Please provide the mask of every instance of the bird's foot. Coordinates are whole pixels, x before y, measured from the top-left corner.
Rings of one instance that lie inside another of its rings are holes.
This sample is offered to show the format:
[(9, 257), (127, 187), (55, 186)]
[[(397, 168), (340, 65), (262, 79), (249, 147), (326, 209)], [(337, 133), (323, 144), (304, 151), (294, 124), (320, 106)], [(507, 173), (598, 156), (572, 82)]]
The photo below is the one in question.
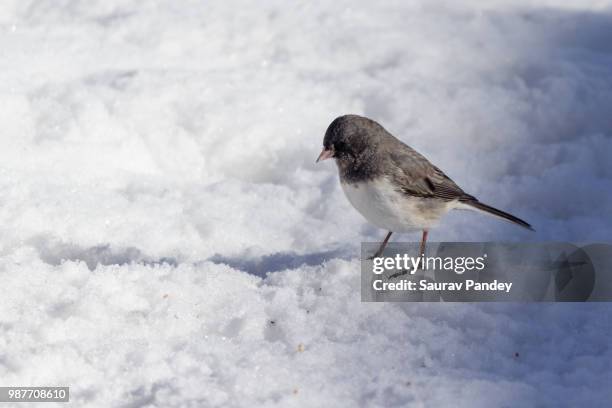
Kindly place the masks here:
[(366, 260), (373, 260), (373, 259), (381, 257), (383, 253), (381, 252), (383, 251), (378, 251), (371, 256), (366, 258)]
[(393, 274), (388, 277), (389, 280), (400, 277), (401, 276), (409, 274), (407, 270), (401, 270)]

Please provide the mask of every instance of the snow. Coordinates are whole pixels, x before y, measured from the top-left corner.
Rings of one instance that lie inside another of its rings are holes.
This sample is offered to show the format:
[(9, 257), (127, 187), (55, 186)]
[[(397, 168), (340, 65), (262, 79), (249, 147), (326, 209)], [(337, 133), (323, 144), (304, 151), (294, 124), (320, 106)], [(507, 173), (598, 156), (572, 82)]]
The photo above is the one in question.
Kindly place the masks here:
[(0, 5), (0, 204), (0, 385), (71, 386), (71, 406), (109, 407), (238, 406), (455, 406), (460, 407), (609, 405), (612, 367), (610, 306), (603, 304), (380, 304), (360, 302), (358, 253), (361, 240), (380, 240), (384, 233), (365, 223), (343, 196), (332, 163), (315, 164), (326, 126), (339, 114), (356, 113), (373, 117), (437, 164), (468, 192), (533, 224), (536, 234), (482, 215), (457, 212), (431, 233), (431, 240), (544, 240), (603, 243), (611, 240), (612, 185), (611, 56), (612, 2), (601, 0), (492, 1), (330, 2), (183, 2), (8, 0)]

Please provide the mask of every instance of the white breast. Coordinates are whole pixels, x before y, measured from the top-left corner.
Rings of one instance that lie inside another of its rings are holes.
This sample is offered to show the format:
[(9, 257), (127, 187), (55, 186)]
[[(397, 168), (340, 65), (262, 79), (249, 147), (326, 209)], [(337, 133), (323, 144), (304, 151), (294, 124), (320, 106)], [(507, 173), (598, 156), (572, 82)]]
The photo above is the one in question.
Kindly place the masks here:
[(428, 229), (436, 225), (439, 220), (450, 208), (448, 204), (442, 201), (410, 196), (397, 191), (386, 178), (382, 177), (373, 181), (357, 183), (341, 183), (344, 192), (350, 203), (371, 223), (380, 228), (396, 232), (409, 232), (417, 230)]

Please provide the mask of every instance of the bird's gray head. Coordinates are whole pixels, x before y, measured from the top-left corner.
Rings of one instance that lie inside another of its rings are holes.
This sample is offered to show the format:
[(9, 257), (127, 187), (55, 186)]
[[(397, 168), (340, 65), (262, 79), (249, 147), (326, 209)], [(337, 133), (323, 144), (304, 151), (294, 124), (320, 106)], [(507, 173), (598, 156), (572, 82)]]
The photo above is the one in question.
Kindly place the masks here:
[(377, 158), (377, 153), (381, 149), (388, 134), (383, 127), (373, 120), (357, 115), (345, 115), (335, 119), (328, 127), (323, 140), (323, 149), (316, 162), (331, 158), (335, 159), (341, 173), (345, 178), (366, 177), (371, 176), (381, 162)]
[(346, 115), (336, 118), (329, 126), (325, 134), (323, 142), (323, 150), (316, 162), (330, 158), (334, 158), (338, 161), (343, 161), (347, 162), (358, 160), (365, 155), (370, 155), (374, 153), (381, 141), (381, 135), (387, 132), (379, 124), (372, 120), (358, 115)]

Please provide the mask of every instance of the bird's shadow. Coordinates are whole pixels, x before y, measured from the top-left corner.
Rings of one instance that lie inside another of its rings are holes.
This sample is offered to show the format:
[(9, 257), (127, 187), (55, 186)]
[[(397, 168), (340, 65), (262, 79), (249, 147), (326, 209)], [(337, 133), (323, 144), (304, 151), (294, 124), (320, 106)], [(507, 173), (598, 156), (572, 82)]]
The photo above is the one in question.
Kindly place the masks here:
[[(107, 243), (86, 247), (71, 243), (63, 242), (52, 236), (40, 235), (29, 240), (29, 244), (37, 250), (42, 261), (50, 265), (58, 266), (65, 261), (80, 261), (85, 263), (90, 270), (95, 270), (98, 265), (115, 265), (140, 264), (149, 266), (154, 265), (167, 265), (175, 267), (181, 262), (180, 257), (152, 257), (135, 247), (125, 247), (112, 245)], [(302, 254), (291, 251), (281, 252), (255, 257), (247, 254), (235, 256), (225, 256), (218, 253), (203, 261), (193, 263), (197, 265), (206, 262), (228, 265), (232, 268), (263, 278), (267, 273), (307, 266), (319, 265), (331, 259), (349, 259), (355, 255), (349, 248), (340, 248), (325, 251)]]
[(63, 242), (51, 236), (40, 235), (30, 239), (29, 242), (38, 252), (41, 260), (50, 265), (56, 266), (67, 260), (70, 261), (81, 261), (85, 263), (89, 269), (93, 271), (99, 265), (124, 265), (134, 263), (146, 265), (164, 265), (177, 266), (179, 262), (175, 257), (166, 257), (156, 258), (148, 256), (139, 249), (135, 247), (127, 247), (115, 246), (107, 243), (86, 247), (71, 243)]
[(295, 269), (304, 266), (311, 266), (323, 264), (325, 262), (334, 259), (349, 259), (355, 255), (345, 248), (331, 250), (302, 254), (291, 251), (283, 252), (279, 252), (254, 258), (246, 256), (233, 256), (229, 257), (220, 254), (216, 254), (206, 260), (218, 264), (224, 264), (234, 268), (256, 276), (264, 278), (267, 273), (290, 269)]

